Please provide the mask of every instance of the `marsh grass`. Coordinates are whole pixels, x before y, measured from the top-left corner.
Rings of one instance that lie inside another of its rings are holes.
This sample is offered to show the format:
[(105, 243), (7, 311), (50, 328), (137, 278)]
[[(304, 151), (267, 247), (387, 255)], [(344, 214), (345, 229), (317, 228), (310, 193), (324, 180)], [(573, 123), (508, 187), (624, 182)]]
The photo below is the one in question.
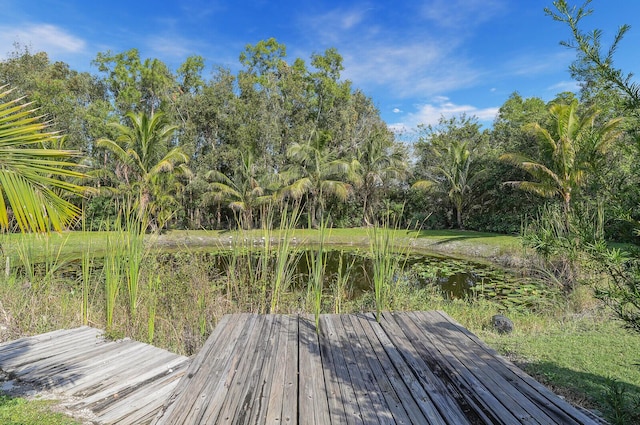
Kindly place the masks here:
[(121, 231), (117, 229), (113, 233), (109, 233), (106, 243), (107, 249), (104, 259), (104, 286), (105, 308), (106, 331), (109, 333), (113, 331), (114, 312), (116, 308), (116, 304), (121, 285), (124, 264), (125, 260), (122, 245), (122, 239), (123, 235)]
[(388, 218), (380, 224), (374, 224), (370, 229), (369, 234), (370, 254), (372, 258), (373, 271), (372, 278), (372, 284), (374, 292), (375, 306), (377, 320), (379, 320), (382, 312), (388, 307), (388, 304), (393, 288), (397, 282), (402, 269), (402, 261), (406, 261), (407, 249), (404, 256), (398, 253), (399, 246), (396, 240), (397, 229), (390, 227), (390, 222)]
[[(15, 248), (21, 270), (28, 282), (33, 285), (40, 286), (47, 285), (58, 271), (67, 263), (67, 259), (63, 257), (63, 252), (69, 239), (69, 235), (43, 234), (21, 239)], [(60, 241), (53, 241), (52, 238), (60, 238)]]
[(133, 212), (129, 212), (125, 228), (116, 230), (123, 234), (126, 265), (125, 270), (127, 285), (129, 312), (134, 319), (137, 312), (139, 287), (141, 275), (141, 268), (143, 261), (147, 254), (145, 246), (145, 235), (148, 228), (148, 220), (147, 216), (139, 216)]
[(81, 262), (81, 274), (80, 279), (81, 283), (82, 303), (82, 321), (83, 325), (88, 325), (89, 321), (89, 298), (95, 265), (95, 256), (92, 251), (90, 246), (82, 253)]
[(344, 250), (341, 250), (340, 253), (338, 267), (336, 275), (332, 285), (333, 293), (333, 305), (335, 314), (340, 314), (343, 310), (343, 305), (346, 299), (351, 298), (349, 291), (349, 287), (351, 279), (351, 275), (355, 265), (356, 257), (354, 256), (349, 260), (345, 259), (346, 255)]
[(320, 220), (318, 231), (319, 233), (319, 243), (307, 251), (309, 270), (309, 276), (307, 289), (311, 307), (315, 320), (316, 329), (319, 333), (319, 320), (322, 310), (325, 275), (325, 268), (327, 260), (327, 253), (325, 249), (325, 242), (329, 236), (329, 231), (328, 226), (329, 218)]
[[(273, 276), (271, 280), (272, 284), (271, 297), (271, 304), (270, 313), (278, 313), (282, 293), (290, 288), (294, 278), (295, 266), (299, 257), (300, 248), (292, 244), (292, 234), (300, 218), (300, 212), (297, 205), (290, 214), (282, 214), (281, 217), (278, 235), (279, 239), (275, 252), (276, 252)], [(269, 240), (273, 237), (270, 233)]]

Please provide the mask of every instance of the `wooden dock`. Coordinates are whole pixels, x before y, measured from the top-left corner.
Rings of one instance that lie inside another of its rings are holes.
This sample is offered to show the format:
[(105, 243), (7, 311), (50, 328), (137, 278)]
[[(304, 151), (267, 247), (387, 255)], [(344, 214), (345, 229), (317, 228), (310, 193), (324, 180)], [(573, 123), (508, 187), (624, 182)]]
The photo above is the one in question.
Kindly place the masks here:
[(175, 388), (153, 423), (158, 425), (205, 424), (363, 424), (596, 424), (604, 422), (566, 402), (497, 354), (471, 333), (442, 312), (385, 313), (379, 323), (370, 315), (321, 315), (318, 333), (312, 316), (297, 316), (240, 314), (225, 316), (200, 352), (193, 360), (185, 376)]
[(98, 330), (87, 327), (58, 331), (0, 344), (0, 369), (15, 379), (48, 389), (63, 397), (72, 410), (93, 412), (93, 423), (112, 424), (276, 424), (299, 425), (378, 424), (602, 424), (600, 419), (569, 404), (501, 357), (471, 333), (442, 312), (423, 312), (385, 313), (378, 324), (371, 314), (339, 315), (321, 315), (318, 333), (312, 316), (238, 314), (225, 316), (197, 355), (190, 359), (135, 341), (105, 341)]
[(110, 341), (103, 339), (101, 331), (87, 326), (73, 329), (57, 331), (0, 344), (0, 369), (14, 379), (52, 392), (63, 400), (72, 412), (89, 411), (95, 416), (91, 418), (97, 423), (122, 425), (148, 423), (153, 419), (186, 370), (189, 363), (187, 358), (146, 344), (130, 340)]

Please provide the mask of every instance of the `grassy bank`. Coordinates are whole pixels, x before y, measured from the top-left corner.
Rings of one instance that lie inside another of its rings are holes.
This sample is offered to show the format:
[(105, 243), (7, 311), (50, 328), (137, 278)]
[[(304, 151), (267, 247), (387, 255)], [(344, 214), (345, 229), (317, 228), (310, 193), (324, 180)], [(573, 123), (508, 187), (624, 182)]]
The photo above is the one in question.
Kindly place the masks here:
[[(375, 311), (378, 303), (373, 291), (358, 297), (346, 297), (343, 276), (322, 276), (324, 294), (292, 288), (281, 276), (289, 276), (290, 261), (287, 253), (299, 252), (299, 247), (325, 239), (325, 244), (340, 249), (369, 249), (369, 231), (365, 229), (332, 229), (322, 236), (317, 230), (291, 230), (287, 238), (292, 246), (280, 246), (275, 257), (270, 249), (285, 236), (280, 230), (237, 232), (184, 231), (146, 237), (143, 259), (132, 266), (124, 232), (71, 232), (44, 237), (5, 235), (2, 241), (4, 253), (10, 257), (10, 270), (0, 278), (0, 341), (24, 335), (87, 324), (109, 330), (113, 336), (127, 336), (188, 355), (198, 350), (223, 314), (243, 311), (288, 313), (317, 311), (321, 313)], [(386, 308), (393, 310), (443, 310), (526, 370), (574, 402), (601, 412), (614, 423), (634, 423), (635, 399), (640, 397), (640, 337), (625, 331), (591, 295), (588, 288), (582, 287), (572, 293), (550, 298), (540, 295), (538, 302), (527, 308), (506, 306), (484, 297), (474, 297), (464, 300), (449, 300), (433, 287), (418, 287), (410, 278), (397, 280), (387, 291)], [(394, 243), (399, 250), (428, 251), (502, 264), (517, 265), (525, 257), (518, 237), (471, 232), (392, 230)], [(213, 256), (191, 255), (203, 246), (216, 246), (230, 253), (223, 273), (213, 266)], [(491, 317), (497, 313), (506, 314), (515, 322), (515, 331), (508, 335), (496, 334), (490, 326)], [(77, 275), (66, 269), (65, 258), (83, 259), (83, 274)], [(96, 265), (101, 256), (120, 267), (110, 275)], [(35, 266), (28, 274), (21, 262), (26, 258)], [(104, 308), (108, 288), (110, 300), (109, 322)], [(316, 266), (321, 268), (322, 258), (316, 255)]]
[[(424, 230), (420, 231), (400, 230), (393, 230), (395, 239), (402, 246), (407, 246), (415, 250), (421, 250), (477, 260), (484, 260), (506, 265), (522, 262), (523, 254), (519, 237), (515, 236), (467, 231), (451, 230)], [(13, 257), (18, 256), (20, 252), (30, 253), (35, 257), (46, 255), (58, 255), (62, 257), (77, 257), (89, 247), (97, 253), (102, 253), (106, 249), (109, 232), (70, 232), (54, 233), (47, 237), (36, 235), (9, 234), (0, 236), (0, 243), (6, 255)], [(228, 231), (188, 230), (172, 231), (159, 235), (147, 235), (146, 242), (150, 247), (167, 248), (229, 246), (231, 241), (241, 238), (248, 238), (258, 241), (264, 236), (264, 231), (259, 229), (245, 231)], [(358, 247), (369, 247), (368, 228), (350, 228), (348, 229), (330, 229), (330, 242), (331, 246)], [(319, 230), (307, 229), (282, 230), (276, 229), (271, 232), (272, 237), (278, 242), (285, 233), (297, 244), (317, 244), (320, 240)]]

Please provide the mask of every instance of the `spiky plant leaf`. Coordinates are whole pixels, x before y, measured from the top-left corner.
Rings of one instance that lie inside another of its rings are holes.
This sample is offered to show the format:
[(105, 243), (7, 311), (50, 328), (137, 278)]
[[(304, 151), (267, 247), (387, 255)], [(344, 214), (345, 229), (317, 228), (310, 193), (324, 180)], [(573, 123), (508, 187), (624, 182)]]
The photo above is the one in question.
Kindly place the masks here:
[(48, 123), (44, 122), (41, 116), (36, 115), (36, 109), (29, 103), (21, 103), (21, 99), (5, 100), (9, 95), (10, 91), (6, 85), (0, 87), (0, 228), (7, 229), (10, 225), (9, 207), (16, 222), (21, 231), (46, 232), (52, 228), (59, 231), (71, 224), (80, 213), (80, 209), (60, 196), (59, 191), (65, 191), (81, 195), (86, 189), (65, 179), (73, 178), (78, 179), (83, 178), (84, 174), (77, 170), (77, 165), (70, 160), (81, 155), (79, 152), (61, 149), (51, 149), (62, 136), (48, 130)]

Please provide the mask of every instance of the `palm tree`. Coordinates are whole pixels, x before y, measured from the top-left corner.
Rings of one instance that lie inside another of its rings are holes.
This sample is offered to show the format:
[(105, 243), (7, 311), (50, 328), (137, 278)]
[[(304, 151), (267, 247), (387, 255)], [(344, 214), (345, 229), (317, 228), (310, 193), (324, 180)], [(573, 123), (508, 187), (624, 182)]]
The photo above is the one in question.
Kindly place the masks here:
[(537, 137), (546, 163), (538, 162), (515, 153), (503, 154), (500, 159), (519, 167), (533, 177), (536, 181), (510, 181), (504, 183), (545, 197), (558, 197), (562, 200), (565, 223), (567, 227), (571, 207), (572, 195), (575, 190), (583, 185), (593, 167), (595, 160), (603, 155), (618, 137), (622, 118), (614, 118), (601, 125), (596, 124), (597, 111), (592, 111), (581, 117), (578, 114), (578, 101), (574, 100), (569, 104), (556, 103), (551, 106), (549, 111), (553, 124), (552, 128), (546, 129), (535, 123), (528, 126)]
[[(65, 179), (75, 179), (85, 177), (79, 172), (72, 169), (78, 166), (69, 159), (80, 156), (80, 152), (48, 148), (49, 144), (55, 146), (61, 136), (54, 132), (47, 131), (48, 123), (41, 121), (42, 117), (35, 115), (36, 109), (29, 103), (21, 103), (22, 98), (0, 102), (0, 228), (8, 229), (10, 220), (6, 202), (8, 202), (16, 222), (21, 231), (47, 232), (52, 228), (59, 231), (69, 225), (81, 212), (79, 208), (61, 197), (61, 192), (69, 192), (80, 195), (86, 189)], [(0, 87), (0, 99), (8, 98), (11, 90), (5, 85)]]
[(367, 225), (371, 223), (371, 218), (370, 214), (377, 203), (379, 194), (390, 180), (402, 178), (407, 174), (408, 169), (408, 165), (401, 150), (394, 146), (392, 140), (378, 134), (371, 137), (364, 141), (360, 146), (358, 152), (358, 159), (359, 167), (356, 169), (359, 176), (358, 192), (362, 198), (363, 202), (363, 223)]
[(482, 176), (483, 172), (474, 170), (472, 166), (473, 162), (473, 156), (469, 147), (470, 142), (454, 139), (443, 143), (433, 140), (432, 151), (437, 160), (436, 165), (429, 167), (430, 178), (415, 182), (412, 187), (416, 189), (429, 190), (436, 188), (446, 193), (454, 208), (458, 228), (464, 229), (463, 218), (463, 210), (473, 186)]
[(358, 178), (355, 172), (359, 166), (357, 160), (348, 161), (337, 158), (333, 152), (328, 148), (323, 137), (315, 137), (305, 144), (295, 143), (287, 149), (287, 156), (294, 162), (285, 173), (291, 183), (281, 190), (281, 196), (290, 196), (297, 199), (307, 196), (312, 227), (318, 228), (318, 219), (323, 216), (327, 197), (334, 196), (343, 201), (347, 199), (352, 186), (345, 181), (350, 178), (356, 182)]
[(164, 113), (160, 112), (149, 115), (143, 112), (138, 113), (130, 112), (125, 116), (130, 120), (131, 127), (118, 123), (111, 124), (119, 134), (115, 140), (105, 138), (98, 140), (98, 146), (104, 147), (114, 153), (120, 163), (119, 173), (123, 179), (126, 186), (134, 189), (137, 193), (136, 203), (140, 217), (153, 212), (162, 206), (154, 204), (155, 200), (169, 194), (162, 191), (162, 187), (169, 187), (162, 181), (172, 174), (182, 174), (189, 175), (190, 171), (187, 167), (188, 157), (179, 146), (169, 149), (171, 140), (178, 126), (166, 124)]
[(269, 202), (273, 197), (267, 194), (266, 183), (259, 178), (255, 164), (253, 159), (253, 155), (249, 154), (241, 155), (241, 162), (240, 167), (236, 168), (233, 176), (229, 177), (217, 170), (212, 170), (207, 173), (206, 178), (211, 181), (208, 194), (215, 201), (229, 201), (228, 206), (235, 212), (240, 212), (240, 225), (244, 228), (249, 229), (253, 228), (255, 209)]

